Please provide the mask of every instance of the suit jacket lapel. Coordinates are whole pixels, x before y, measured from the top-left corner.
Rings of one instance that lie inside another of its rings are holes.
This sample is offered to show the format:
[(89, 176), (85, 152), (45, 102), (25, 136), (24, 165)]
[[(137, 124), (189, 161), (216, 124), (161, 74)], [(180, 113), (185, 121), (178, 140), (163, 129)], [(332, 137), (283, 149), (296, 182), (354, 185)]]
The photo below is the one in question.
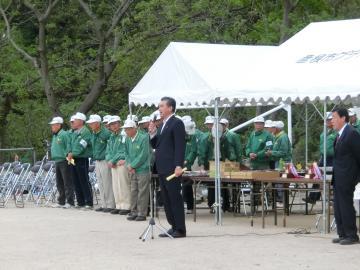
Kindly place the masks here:
[(349, 125), (348, 125), (344, 128), (343, 132), (336, 142), (335, 146), (335, 150), (340, 146), (346, 137), (348, 133), (349, 127)]
[(158, 130), (157, 137), (158, 135), (157, 145), (159, 145), (161, 140), (163, 137), (163, 136), (167, 131), (171, 122), (172, 121), (174, 116), (171, 116), (166, 123), (161, 133), (161, 130), (164, 124), (160, 124), (162, 125), (158, 128)]

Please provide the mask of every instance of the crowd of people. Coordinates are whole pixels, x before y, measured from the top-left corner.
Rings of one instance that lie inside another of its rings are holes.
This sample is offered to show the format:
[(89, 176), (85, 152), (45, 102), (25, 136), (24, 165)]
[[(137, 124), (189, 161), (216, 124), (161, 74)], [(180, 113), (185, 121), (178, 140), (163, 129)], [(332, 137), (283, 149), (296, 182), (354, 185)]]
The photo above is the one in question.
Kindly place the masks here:
[[(205, 131), (199, 130), (194, 120), (188, 115), (181, 116), (175, 115), (176, 102), (170, 98), (165, 98), (162, 107), (150, 116), (144, 116), (140, 121), (136, 115), (128, 115), (124, 122), (118, 115), (107, 115), (102, 118), (95, 114), (88, 117), (79, 111), (70, 118), (71, 129), (65, 132), (63, 119), (55, 116), (50, 123), (53, 135), (51, 147), (51, 157), (56, 163), (56, 180), (59, 197), (55, 207), (93, 209), (93, 193), (89, 178), (89, 159), (94, 160), (101, 206), (94, 211), (125, 215), (129, 221), (145, 221), (148, 214), (151, 174), (159, 174), (161, 192), (167, 218), (173, 229), (170, 233), (182, 237), (186, 235), (184, 213), (191, 214), (195, 205), (191, 178), (183, 177), (178, 181), (166, 181), (160, 178), (173, 174), (172, 167), (174, 167), (176, 177), (181, 177), (183, 167), (190, 171), (196, 165), (200, 171), (209, 171), (210, 161), (214, 160), (214, 116), (207, 116), (204, 120)], [(220, 159), (241, 163), (245, 158), (249, 161), (248, 165), (251, 170), (275, 169), (292, 160), (292, 147), (289, 139), (284, 130), (284, 123), (280, 121), (265, 120), (261, 115), (254, 119), (254, 128), (243, 147), (239, 134), (229, 130), (229, 121), (223, 117), (219, 122), (221, 126), (220, 149)], [(338, 134), (333, 127), (333, 113), (328, 113), (327, 124), (327, 166), (332, 166), (335, 153), (334, 145)], [(230, 211), (229, 192), (226, 188), (222, 188), (222, 211)], [(208, 186), (208, 206), (212, 214), (215, 201), (214, 187)], [(360, 131), (360, 122), (352, 109), (348, 110), (350, 124)], [(315, 203), (321, 194), (313, 192), (304, 202)], [(325, 136), (321, 133), (320, 140), (321, 166), (323, 163), (323, 141)], [(278, 191), (276, 201), (282, 205), (282, 194)]]

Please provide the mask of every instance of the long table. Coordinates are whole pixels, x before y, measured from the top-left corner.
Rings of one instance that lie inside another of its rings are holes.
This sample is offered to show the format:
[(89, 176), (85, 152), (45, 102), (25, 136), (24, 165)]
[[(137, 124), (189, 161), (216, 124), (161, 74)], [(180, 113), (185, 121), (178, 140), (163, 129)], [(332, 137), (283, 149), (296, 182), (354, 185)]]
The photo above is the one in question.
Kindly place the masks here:
[[(323, 191), (323, 181), (321, 180), (301, 178), (279, 178), (263, 179), (253, 179), (231, 178), (221, 178), (221, 183), (229, 184), (233, 184), (237, 185), (243, 183), (251, 183), (251, 193), (250, 193), (251, 199), (256, 194), (253, 191), (253, 187), (254, 183), (260, 183), (261, 187), (260, 189), (261, 201), (262, 228), (265, 228), (265, 222), (264, 199), (265, 194), (266, 190), (274, 191), (278, 190), (282, 190), (284, 198), (283, 217), (283, 226), (286, 227), (286, 221), (287, 211), (288, 207), (286, 207), (287, 197), (289, 191)], [(194, 191), (194, 201), (196, 202), (196, 194), (197, 184), (202, 183), (214, 183), (215, 179), (210, 177), (204, 176), (186, 176), (193, 181)], [(327, 220), (327, 229), (330, 233), (330, 203), (328, 203)], [(326, 182), (326, 197), (330, 199), (330, 187), (331, 181), (327, 180)], [(277, 208), (275, 203), (272, 211), (274, 212), (274, 225), (277, 225)], [(308, 184), (320, 184), (319, 188), (308, 188)], [(287, 186), (293, 183), (295, 183), (300, 185), (304, 185), (305, 187), (291, 187)], [(196, 204), (195, 202), (193, 212), (194, 222), (196, 222)], [(251, 211), (251, 227), (254, 223), (254, 211)], [(273, 184), (284, 184), (284, 187), (277, 187)], [(251, 205), (253, 202), (253, 198), (251, 200)], [(253, 208), (253, 205), (250, 206)]]

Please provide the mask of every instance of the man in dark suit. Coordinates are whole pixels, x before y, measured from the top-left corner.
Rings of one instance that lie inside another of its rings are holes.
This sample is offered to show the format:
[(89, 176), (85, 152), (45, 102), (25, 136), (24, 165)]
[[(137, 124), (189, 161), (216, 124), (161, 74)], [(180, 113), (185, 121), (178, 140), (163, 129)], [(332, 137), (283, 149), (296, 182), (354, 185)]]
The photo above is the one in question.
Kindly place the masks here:
[(353, 194), (360, 175), (360, 135), (352, 126), (348, 124), (349, 120), (349, 115), (347, 110), (343, 108), (337, 108), (332, 111), (333, 118), (332, 121), (334, 127), (338, 132), (338, 134), (334, 144), (335, 149), (333, 161), (334, 198), (334, 209), (337, 228), (338, 238), (333, 239), (333, 243), (339, 243), (342, 245), (349, 245), (359, 242), (359, 238), (357, 234), (356, 219), (356, 215), (353, 203)]
[[(149, 125), (149, 131), (151, 139), (151, 144), (155, 151), (155, 161), (156, 167), (159, 177), (161, 192), (167, 220), (172, 227), (168, 232), (168, 233), (175, 238), (186, 237), (186, 231), (183, 199), (181, 193), (181, 183), (182, 167), (184, 163), (185, 149), (186, 144), (185, 139), (185, 130), (184, 125), (181, 119), (176, 118), (174, 114), (176, 109), (176, 102), (173, 98), (167, 97), (163, 97), (159, 105), (160, 115), (164, 122), (157, 128), (153, 122)], [(170, 181), (166, 180), (167, 176), (174, 174), (176, 177)], [(166, 237), (166, 234), (160, 234), (159, 237)]]

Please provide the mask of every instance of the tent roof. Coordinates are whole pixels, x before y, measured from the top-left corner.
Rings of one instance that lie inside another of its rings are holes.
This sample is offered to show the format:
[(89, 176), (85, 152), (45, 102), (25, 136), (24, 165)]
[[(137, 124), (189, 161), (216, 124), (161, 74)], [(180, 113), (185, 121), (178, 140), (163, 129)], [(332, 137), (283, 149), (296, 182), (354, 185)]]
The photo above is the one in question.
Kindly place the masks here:
[(356, 34), (360, 28), (360, 19), (354, 20), (323, 22), (310, 24), (292, 38), (280, 46), (257, 46), (223, 45), (172, 42), (163, 52), (153, 65), (129, 95), (129, 102), (139, 105), (156, 105), (162, 96), (173, 96), (181, 107), (194, 106), (201, 104), (212, 104), (216, 97), (221, 99), (220, 105), (236, 103), (241, 105), (276, 104), (282, 102), (298, 102), (322, 100), (348, 100), (359, 97), (360, 91), (360, 77), (357, 73), (360, 67), (360, 36)]

